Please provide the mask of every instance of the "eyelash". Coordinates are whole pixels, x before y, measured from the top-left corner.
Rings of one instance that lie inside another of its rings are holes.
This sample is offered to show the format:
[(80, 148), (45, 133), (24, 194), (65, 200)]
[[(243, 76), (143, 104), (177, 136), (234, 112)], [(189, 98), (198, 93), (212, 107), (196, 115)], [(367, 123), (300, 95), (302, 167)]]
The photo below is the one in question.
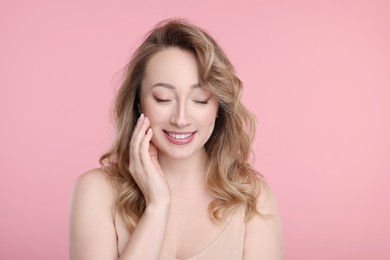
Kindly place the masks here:
[(210, 99), (203, 101), (198, 101), (194, 100), (195, 103), (202, 104), (208, 104), (209, 100)]
[[(162, 103), (167, 103), (171, 101), (170, 99), (162, 99), (155, 97), (153, 98), (157, 101), (155, 102)], [(200, 104), (208, 104), (210, 99), (210, 98), (208, 99), (203, 101), (199, 100), (193, 100), (195, 103)]]
[(162, 103), (166, 103), (172, 101), (168, 99), (160, 99), (156, 97), (153, 98), (157, 101), (155, 102)]

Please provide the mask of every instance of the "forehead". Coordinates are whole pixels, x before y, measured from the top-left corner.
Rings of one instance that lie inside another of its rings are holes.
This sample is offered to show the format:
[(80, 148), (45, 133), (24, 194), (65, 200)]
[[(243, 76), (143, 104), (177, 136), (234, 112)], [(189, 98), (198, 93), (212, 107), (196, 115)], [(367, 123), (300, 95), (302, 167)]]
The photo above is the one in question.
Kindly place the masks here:
[(174, 86), (191, 86), (198, 83), (199, 74), (198, 71), (198, 64), (194, 54), (188, 51), (177, 48), (166, 48), (153, 55), (148, 62), (145, 69), (145, 73), (142, 85), (151, 86), (157, 83), (165, 83), (170, 84)]

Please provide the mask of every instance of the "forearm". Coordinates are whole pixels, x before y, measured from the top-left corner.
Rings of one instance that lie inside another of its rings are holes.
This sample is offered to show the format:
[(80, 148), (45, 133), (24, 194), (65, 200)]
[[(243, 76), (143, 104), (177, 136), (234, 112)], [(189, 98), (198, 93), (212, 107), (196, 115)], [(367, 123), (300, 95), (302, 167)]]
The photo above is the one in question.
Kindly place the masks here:
[(141, 259), (148, 260), (158, 260), (164, 240), (169, 217), (170, 209), (170, 204), (166, 204), (162, 205), (148, 205), (144, 213), (132, 234), (129, 240), (127, 245), (119, 259), (122, 260), (137, 260)]

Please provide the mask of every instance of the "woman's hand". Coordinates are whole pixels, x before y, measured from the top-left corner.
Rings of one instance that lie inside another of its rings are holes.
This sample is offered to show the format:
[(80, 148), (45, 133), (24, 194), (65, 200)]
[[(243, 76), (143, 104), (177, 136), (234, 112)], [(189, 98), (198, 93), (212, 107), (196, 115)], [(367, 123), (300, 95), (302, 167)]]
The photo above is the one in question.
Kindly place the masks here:
[(154, 205), (169, 204), (171, 200), (170, 190), (164, 174), (158, 161), (158, 151), (154, 144), (151, 141), (153, 134), (148, 118), (141, 114), (141, 115), (133, 132), (130, 143), (129, 149), (129, 171), (144, 195), (147, 205)]

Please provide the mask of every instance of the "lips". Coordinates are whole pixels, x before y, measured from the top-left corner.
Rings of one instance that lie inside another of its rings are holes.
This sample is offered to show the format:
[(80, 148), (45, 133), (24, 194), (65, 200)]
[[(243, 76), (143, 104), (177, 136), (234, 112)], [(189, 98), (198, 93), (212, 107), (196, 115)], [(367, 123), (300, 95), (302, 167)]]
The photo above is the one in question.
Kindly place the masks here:
[(180, 134), (176, 134), (168, 132), (166, 133), (171, 137), (175, 138), (176, 139), (182, 139), (180, 140), (186, 139), (193, 135), (193, 133)]
[(171, 143), (181, 145), (191, 142), (194, 137), (194, 134), (197, 132), (176, 132), (164, 131), (167, 137), (167, 138)]

